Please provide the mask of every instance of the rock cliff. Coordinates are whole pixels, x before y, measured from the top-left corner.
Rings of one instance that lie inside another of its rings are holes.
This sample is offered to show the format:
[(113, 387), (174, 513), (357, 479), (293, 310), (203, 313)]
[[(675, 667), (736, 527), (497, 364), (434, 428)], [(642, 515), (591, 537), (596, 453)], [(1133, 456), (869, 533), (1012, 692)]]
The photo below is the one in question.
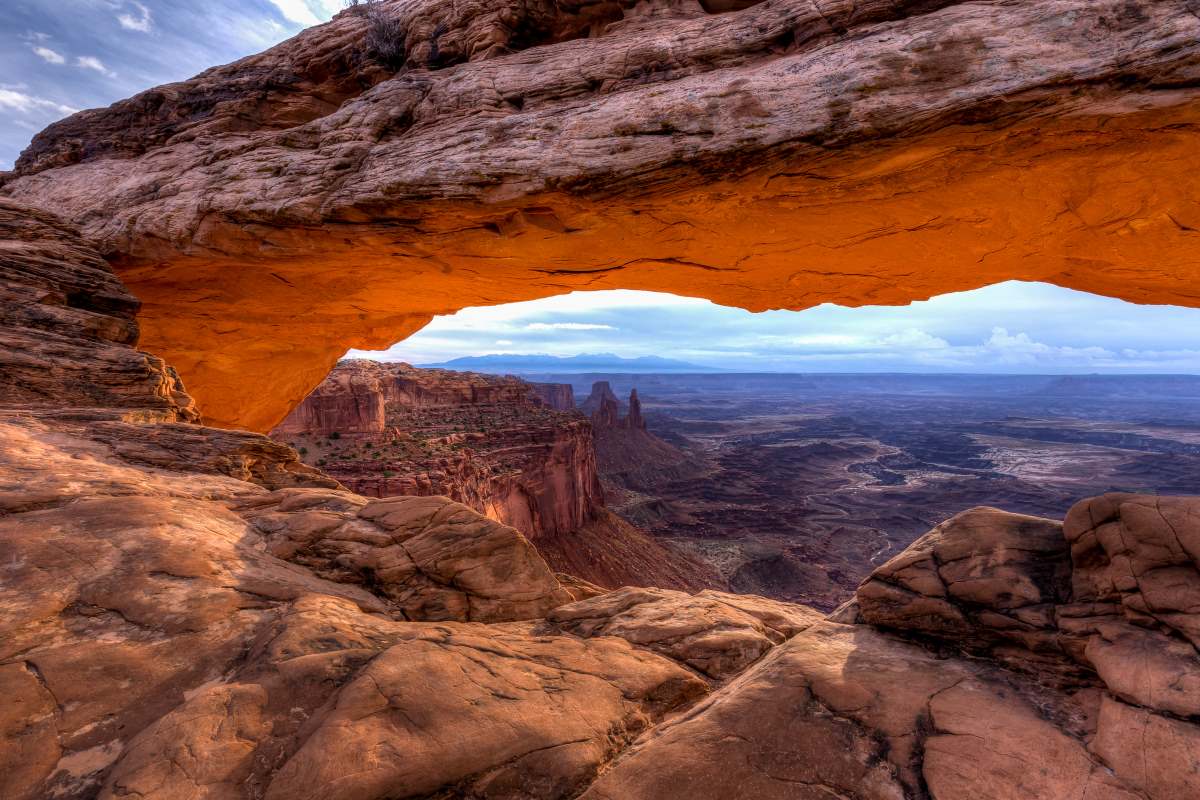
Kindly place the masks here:
[(393, 495), (446, 495), (525, 532), (533, 538), (562, 535), (580, 528), (603, 503), (588, 422), (577, 415), (548, 408), (532, 385), (517, 378), (414, 368), (406, 364), (351, 360), (341, 362), (324, 382), (273, 431), (273, 436), (303, 447), (307, 461), (318, 465), (356, 492), (381, 497)]
[[(1177, 800), (1200, 792), (1200, 634), (1195, 599), (1200, 590), (1200, 498), (1105, 495), (1076, 504), (1063, 523), (983, 508), (959, 514), (874, 572), (853, 601), (827, 618), (801, 606), (747, 596), (628, 588), (609, 592), (556, 573), (522, 534), (445, 498), (357, 496), (264, 437), (187, 423), (192, 403), (177, 382), (134, 381), (115, 394), (111, 375), (81, 373), (60, 405), (45, 397), (20, 399), (4, 372), (5, 403), (0, 409), (0, 688), (0, 795), (13, 800), (176, 797), (370, 800), (451, 797), (617, 800), (726, 800), (731, 797), (974, 800), (978, 798), (1083, 797), (1105, 800)], [(2, 252), (7, 290), (18, 297), (2, 324), (4, 336), (32, 343), (50, 379), (68, 372), (83, 349), (108, 355), (99, 365), (144, 363), (157, 375), (168, 368), (137, 355), (132, 335), (96, 338), (93, 331), (121, 328), (122, 315), (99, 312), (104, 294), (121, 293), (81, 238), (48, 215), (9, 205), (11, 238)], [(82, 286), (67, 309), (59, 303), (69, 286)]]
[(318, 383), (348, 347), (381, 347), (411, 334), (438, 313), (583, 289), (628, 288), (676, 292), (752, 309), (899, 303), (1012, 279), (1045, 281), (1140, 302), (1195, 304), (1195, 238), (1200, 227), (1200, 171), (1194, 168), (1200, 89), (1200, 21), (1192, 0), (988, 0), (772, 0), (751, 5), (723, 0), (575, 0), (571, 2), (390, 0), (376, 6), (397, 33), (380, 43), (371, 14), (353, 8), (259, 55), (64, 120), (37, 136), (0, 192), (44, 205), (83, 227), (142, 303), (143, 345), (176, 367), (212, 423), (268, 431)]
[(572, 384), (558, 383), (532, 383), (535, 393), (548, 407), (561, 411), (570, 411), (576, 408)]
[(576, 411), (558, 411), (542, 398), (548, 395), (552, 403), (574, 405), (570, 385), (532, 384), (519, 379), (362, 360), (341, 361), (325, 381), (271, 433), (276, 440), (296, 446), (307, 463), (315, 465), (357, 493), (374, 497), (443, 495), (526, 534), (555, 568), (609, 588), (630, 584), (695, 589), (719, 585), (718, 579), (690, 556), (674, 552), (607, 511), (597, 469), (592, 426)]

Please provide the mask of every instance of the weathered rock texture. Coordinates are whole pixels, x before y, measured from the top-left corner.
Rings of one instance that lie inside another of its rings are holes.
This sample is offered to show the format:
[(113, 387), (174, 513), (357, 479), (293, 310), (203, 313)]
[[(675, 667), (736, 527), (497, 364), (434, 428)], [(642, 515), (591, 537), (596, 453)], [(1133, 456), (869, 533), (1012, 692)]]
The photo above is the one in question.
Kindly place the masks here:
[(132, 349), (140, 333), (135, 317), (140, 304), (115, 277), (107, 263), (71, 227), (50, 214), (0, 198), (0, 407), (19, 407), (63, 414), (97, 408), (113, 409), (112, 417), (193, 421), (199, 418), (175, 371), (158, 358)]
[(578, 412), (554, 410), (541, 397), (547, 386), (552, 400), (562, 403), (564, 395), (557, 385), (535, 385), (516, 378), (412, 367), (406, 364), (346, 359), (271, 434), (300, 448), (305, 461), (321, 468), (356, 492), (374, 497), (444, 495), (527, 535), (556, 569), (612, 589), (627, 584), (696, 589), (718, 585), (717, 579), (693, 559), (670, 550), (606, 510), (597, 469), (592, 427)]
[[(732, 797), (962, 800), (1077, 797), (1089, 800), (1177, 800), (1200, 792), (1200, 663), (1195, 646), (1200, 570), (1200, 499), (1108, 495), (1079, 503), (1063, 524), (979, 508), (948, 522), (875, 573), (852, 604), (828, 619), (800, 606), (721, 593), (630, 589), (610, 592), (556, 575), (522, 534), (442, 497), (366, 498), (346, 491), (264, 437), (178, 422), (189, 401), (178, 387), (165, 398), (152, 381), (117, 396), (80, 389), (59, 407), (41, 400), (0, 406), (0, 797), (19, 799), (391, 800), (466, 797), (517, 800), (727, 800)], [(10, 286), (42, 285), (41, 261), (4, 260)], [(100, 265), (86, 248), (53, 264), (66, 276)], [(27, 330), (34, 298), (1, 325), (7, 337)], [(45, 332), (88, 347), (89, 333)], [(157, 415), (128, 417), (122, 409), (150, 407)]]
[[(434, 314), (580, 289), (631, 288), (677, 292), (753, 309), (905, 302), (1009, 279), (1040, 280), (1137, 301), (1196, 304), (1200, 169), (1196, 171), (1200, 22), (1193, 0), (1055, 0), (1048, 2), (921, 0), (772, 0), (716, 15), (690, 0), (582, 0), (568, 3), (395, 0), (381, 6), (402, 33), (385, 54), (368, 46), (368, 16), (351, 10), (264, 53), (56, 124), (37, 137), (1, 190), (12, 197), (37, 200), (84, 227), (143, 303), (144, 346), (175, 365), (211, 422), (263, 431), (276, 425), (350, 347), (381, 347), (414, 332)], [(712, 12), (747, 4), (710, 2)]]
[[(0, 253), (8, 293), (0, 333), (40, 359), (45, 385), (79, 367), (60, 397), (17, 395), (26, 372), (0, 374), (0, 553), (0, 691), (0, 797), (24, 800), (47, 798), (367, 798), (428, 796), (453, 787), (481, 796), (571, 797), (646, 727), (711, 690), (709, 682), (673, 661), (619, 640), (547, 636), (538, 620), (554, 607), (595, 593), (581, 581), (561, 582), (522, 534), (444, 498), (399, 497), (376, 501), (344, 491), (336, 481), (299, 462), (293, 451), (262, 436), (174, 422), (195, 416), (177, 381), (114, 381), (115, 364), (150, 364), (150, 374), (170, 375), (166, 367), (132, 349), (137, 330), (122, 316), (111, 322), (62, 310), (58, 301), (70, 292), (71, 308), (90, 309), (127, 296), (96, 255), (64, 224), (44, 214), (9, 207), (15, 221)], [(125, 324), (126, 336), (95, 339), (93, 330)], [(30, 329), (38, 313), (72, 322)], [(48, 241), (43, 222), (72, 244), (70, 250)]]
[(548, 408), (531, 385), (517, 378), (438, 370), (416, 369), (406, 364), (351, 360), (341, 362), (331, 375), (272, 432), (274, 437), (305, 445), (309, 463), (317, 463), (352, 489), (369, 495), (446, 495), (536, 537), (568, 533), (580, 527), (603, 502), (589, 425), (581, 416)]
[[(1051, 521), (983, 509), (968, 511), (940, 526), (878, 570), (862, 585), (856, 602), (802, 631), (696, 708), (652, 731), (581, 796), (587, 800), (650, 800), (654, 798), (911, 798), (1172, 798), (1189, 796), (1199, 787), (1200, 731), (1195, 706), (1200, 659), (1188, 636), (1166, 619), (1192, 620), (1178, 611), (1184, 596), (1200, 589), (1200, 560), (1187, 543), (1200, 532), (1200, 499), (1109, 495), (1082, 502), (1070, 512), (1065, 528)], [(618, 615), (598, 621), (634, 642), (644, 629), (654, 642), (654, 626)], [(576, 609), (613, 605), (616, 594), (559, 607), (551, 615), (596, 624)], [(1059, 641), (1058, 655), (1077, 661), (1074, 672), (1046, 655)], [(1167, 596), (1151, 602), (1155, 584), (1170, 588)]]
[(409, 1), (387, 4), (403, 32), (403, 48), (367, 49), (369, 16), (350, 12), (262, 55), (58, 124), (34, 143), (3, 191), (45, 202), (98, 242), (98, 251), (52, 215), (3, 205), (4, 368), (0, 376), (0, 796), (15, 798), (233, 798), (365, 800), (460, 797), (613, 800), (1086, 798), (1090, 800), (1177, 800), (1200, 792), (1199, 499), (1104, 495), (1075, 506), (1063, 525), (1070, 570), (1047, 522), (972, 511), (872, 576), (858, 601), (826, 621), (757, 601), (651, 593), (608, 596), (578, 580), (560, 580), (522, 534), (444, 499), (355, 496), (264, 439), (192, 426), (194, 405), (166, 364), (134, 351), (133, 301), (103, 268), (109, 254), (142, 300), (147, 347), (177, 363), (213, 421), (264, 430), (276, 424), (349, 345), (383, 344), (414, 330), (432, 313), (589, 287), (674, 289), (752, 308), (906, 300), (1009, 278), (1042, 279), (1133, 299), (1195, 303), (1198, 176), (1195, 166), (1200, 16), (1191, 0), (1009, 2), (774, 0), (713, 17), (687, 3)]

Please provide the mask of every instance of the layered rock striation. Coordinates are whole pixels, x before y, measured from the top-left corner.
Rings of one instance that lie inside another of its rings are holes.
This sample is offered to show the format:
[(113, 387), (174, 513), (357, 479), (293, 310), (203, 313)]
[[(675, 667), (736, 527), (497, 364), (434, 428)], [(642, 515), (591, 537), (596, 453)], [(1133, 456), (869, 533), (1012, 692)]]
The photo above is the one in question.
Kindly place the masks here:
[[(676, 292), (755, 310), (907, 302), (1011, 279), (1044, 281), (1141, 302), (1195, 304), (1198, 172), (1195, 168), (1200, 23), (1191, 0), (1056, 0), (1046, 3), (885, 0), (773, 0), (756, 4), (651, 0), (572, 2), (389, 0), (344, 12), (259, 55), (63, 120), (36, 137), (0, 190), (12, 198), (37, 201), (83, 226), (142, 302), (143, 345), (175, 366), (214, 424), (266, 431), (316, 386), (347, 348), (383, 347), (421, 328), (433, 314), (584, 289), (629, 288)], [(394, 34), (374, 37), (376, 13)]]
[(577, 415), (548, 407), (533, 386), (517, 378), (414, 368), (406, 364), (353, 360), (343, 362), (272, 434), (304, 447), (308, 462), (316, 463), (357, 492), (380, 497), (395, 495), (446, 495), (535, 538), (564, 535), (581, 527), (603, 503), (588, 423)]
[[(374, 497), (443, 495), (526, 534), (557, 569), (610, 588), (628, 584), (694, 589), (717, 585), (715, 577), (692, 558), (672, 551), (607, 510), (597, 468), (592, 425), (574, 409), (570, 386), (528, 383), (520, 379), (349, 359), (340, 363), (325, 381), (272, 432), (274, 439), (298, 447), (305, 461), (320, 468), (356, 492)], [(571, 410), (558, 410), (553, 404), (564, 405), (570, 400)]]

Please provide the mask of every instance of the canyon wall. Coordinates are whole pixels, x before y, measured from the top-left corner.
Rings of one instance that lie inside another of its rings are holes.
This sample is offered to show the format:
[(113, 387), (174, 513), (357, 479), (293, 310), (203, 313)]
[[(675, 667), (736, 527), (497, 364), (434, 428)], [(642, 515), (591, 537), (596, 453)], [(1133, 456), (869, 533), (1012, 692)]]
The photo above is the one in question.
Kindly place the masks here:
[(416, 368), (402, 363), (344, 360), (271, 434), (305, 448), (306, 457), (359, 493), (380, 497), (395, 495), (446, 495), (535, 538), (565, 534), (580, 528), (603, 504), (590, 427), (584, 418), (548, 407), (534, 386), (517, 378)]
[(570, 411), (576, 408), (572, 384), (562, 383), (532, 383), (535, 393), (548, 407), (561, 411)]
[(669, 550), (607, 510), (597, 468), (592, 425), (575, 410), (559, 411), (554, 404), (575, 406), (570, 385), (529, 383), (520, 379), (362, 360), (345, 360), (271, 433), (275, 439), (298, 447), (306, 462), (317, 466), (359, 494), (373, 497), (444, 495), (527, 535), (555, 567), (608, 588), (631, 583), (693, 589), (721, 584), (715, 576), (690, 557)]
[(434, 314), (585, 289), (631, 288), (687, 294), (753, 310), (907, 302), (1011, 279), (1044, 281), (1139, 302), (1197, 304), (1200, 173), (1195, 167), (1200, 99), (1200, 19), (1191, 0), (1056, 0), (1040, 3), (933, 0), (772, 0), (731, 11), (743, 3), (589, 2), (387, 0), (373, 8), (392, 16), (399, 34), (384, 54), (369, 44), (370, 20), (362, 8), (348, 10), (264, 53), (57, 123), (35, 138), (0, 192), (44, 205), (82, 226), (142, 302), (143, 346), (174, 365), (210, 422), (267, 431), (317, 385), (347, 348), (381, 348), (420, 329)]

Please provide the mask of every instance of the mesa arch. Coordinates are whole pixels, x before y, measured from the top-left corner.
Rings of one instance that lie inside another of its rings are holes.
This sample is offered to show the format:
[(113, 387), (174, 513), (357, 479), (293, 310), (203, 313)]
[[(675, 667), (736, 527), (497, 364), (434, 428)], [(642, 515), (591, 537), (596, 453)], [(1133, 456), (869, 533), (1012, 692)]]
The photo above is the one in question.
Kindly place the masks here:
[(175, 364), (209, 424), (265, 430), (281, 419), (349, 347), (380, 348), (409, 335), (438, 313), (583, 289), (632, 288), (699, 296), (753, 310), (904, 302), (1010, 279), (1038, 280), (1140, 302), (1200, 304), (1200, 11), (1192, 0), (1073, 0), (961, 3), (945, 0), (774, 0), (713, 15), (692, 0), (464, 0), (391, 0), (384, 5), (405, 31), (402, 63), (387, 63), (366, 45), (367, 17), (353, 10), (256, 56), (58, 123), (35, 138), (0, 192), (50, 208), (81, 226), (143, 302), (141, 346)]

